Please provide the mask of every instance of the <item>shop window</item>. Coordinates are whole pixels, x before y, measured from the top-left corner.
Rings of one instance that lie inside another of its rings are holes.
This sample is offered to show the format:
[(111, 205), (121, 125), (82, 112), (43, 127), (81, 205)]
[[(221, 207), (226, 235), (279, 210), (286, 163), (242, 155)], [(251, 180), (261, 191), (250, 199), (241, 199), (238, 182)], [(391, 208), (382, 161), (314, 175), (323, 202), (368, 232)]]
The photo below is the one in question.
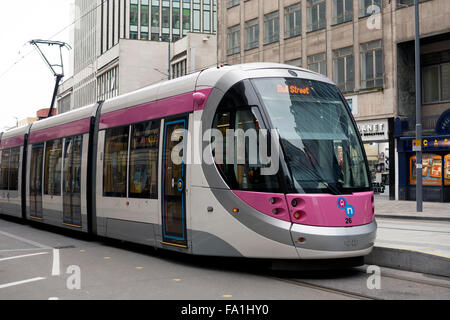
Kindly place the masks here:
[(132, 198), (151, 198), (156, 199), (158, 195), (157, 182), (157, 172), (159, 136), (159, 122), (154, 121), (133, 125), (132, 128), (130, 150), (130, 183), (129, 188), (130, 192), (129, 196)]
[(450, 185), (450, 154), (447, 154), (444, 158), (444, 179), (445, 185)]
[(129, 126), (124, 127), (114, 128), (106, 130), (104, 159), (103, 190), (104, 197), (126, 197), (127, 166), (128, 148)]
[[(442, 186), (442, 156), (434, 154), (423, 154), (423, 160), (422, 177), (423, 185), (432, 186)], [(410, 156), (410, 185), (416, 185), (416, 156)]]
[(46, 142), (45, 161), (44, 188), (44, 194), (48, 195), (57, 196), (61, 196), (61, 175), (62, 153), (62, 139), (50, 141)]

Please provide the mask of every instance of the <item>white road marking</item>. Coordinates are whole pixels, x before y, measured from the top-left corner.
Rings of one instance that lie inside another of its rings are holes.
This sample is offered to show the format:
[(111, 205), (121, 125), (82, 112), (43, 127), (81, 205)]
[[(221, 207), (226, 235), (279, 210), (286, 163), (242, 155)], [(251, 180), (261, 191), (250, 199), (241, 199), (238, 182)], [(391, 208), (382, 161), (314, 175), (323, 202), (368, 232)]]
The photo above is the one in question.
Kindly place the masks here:
[(31, 279), (14, 282), (1, 285), (0, 284), (0, 289), (1, 289), (14, 286), (28, 283), (38, 281), (47, 279), (44, 277), (36, 277), (38, 278), (33, 278)]
[(19, 252), (36, 251), (40, 251), (44, 249), (42, 248), (27, 248), (23, 249), (10, 249), (0, 250), (0, 253), (11, 252)]
[(42, 252), (38, 253), (24, 255), (16, 256), (11, 257), (3, 258), (0, 259), (0, 262), (3, 261), (17, 259), (29, 257), (34, 256), (48, 254), (48, 252)]
[(53, 261), (52, 272), (52, 276), (60, 276), (60, 258), (59, 249), (53, 249)]
[(4, 235), (4, 236), (12, 238), (20, 241), (31, 245), (39, 248), (46, 249), (52, 249), (51, 247), (41, 244), (37, 242), (20, 237), (6, 232), (0, 231), (0, 234)]

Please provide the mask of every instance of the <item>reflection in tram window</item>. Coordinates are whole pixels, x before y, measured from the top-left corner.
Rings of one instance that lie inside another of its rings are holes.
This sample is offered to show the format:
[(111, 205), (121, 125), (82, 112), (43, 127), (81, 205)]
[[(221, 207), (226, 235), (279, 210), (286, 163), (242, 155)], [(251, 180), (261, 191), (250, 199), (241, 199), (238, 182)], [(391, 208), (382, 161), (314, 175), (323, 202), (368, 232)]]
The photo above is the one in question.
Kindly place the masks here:
[[(258, 152), (258, 148), (253, 148), (255, 143), (259, 148), (261, 142), (259, 138), (260, 123), (256, 116), (257, 111), (255, 107), (249, 107), (244, 94), (245, 89), (243, 84), (238, 84), (229, 91), (219, 106), (213, 124), (213, 128), (218, 130), (222, 133), (223, 141), (222, 154), (216, 154), (216, 149), (214, 153), (217, 167), (227, 183), (232, 189), (238, 190), (268, 192), (279, 192), (280, 188), (277, 174), (273, 175), (262, 175), (260, 170), (265, 167), (269, 167), (270, 163), (266, 165), (262, 164)], [(235, 136), (231, 136), (234, 141), (229, 141), (230, 136), (227, 134), (227, 130), (234, 130)], [(212, 143), (215, 150), (215, 142), (213, 137)], [(239, 135), (239, 130), (243, 131), (244, 135)], [(266, 149), (270, 150), (269, 145)]]
[(48, 141), (46, 144), (45, 158), (44, 189), (44, 194), (48, 195), (57, 196), (61, 196), (61, 175), (62, 153), (62, 139), (56, 139), (58, 140)]
[(322, 82), (292, 78), (256, 79), (254, 83), (263, 103), (266, 107), (273, 125), (279, 132), (284, 153), (293, 178), (294, 186), (297, 191), (309, 193), (320, 192), (338, 194), (369, 190), (369, 182), (363, 153), (358, 138), (357, 131), (336, 87)]
[(157, 198), (157, 165), (159, 138), (159, 122), (151, 122), (141, 123), (132, 126), (130, 153), (130, 175), (129, 196), (132, 198)]
[(64, 156), (64, 162), (63, 203), (64, 223), (81, 226), (81, 179), (82, 157), (82, 135), (65, 139)]
[(44, 144), (36, 144), (32, 146), (30, 170), (30, 215), (34, 217), (38, 217), (42, 218), (42, 176), (43, 154)]
[(11, 149), (5, 149), (3, 150), (2, 151), (1, 168), (1, 172), (0, 189), (3, 190), (8, 190), (9, 167), (10, 150)]
[(18, 177), (20, 162), (20, 147), (16, 147), (11, 149), (11, 153), (9, 165), (9, 191), (18, 191)]
[(129, 128), (128, 126), (124, 127), (114, 128), (106, 130), (104, 158), (103, 183), (103, 194), (107, 197), (126, 197), (127, 169), (128, 146)]

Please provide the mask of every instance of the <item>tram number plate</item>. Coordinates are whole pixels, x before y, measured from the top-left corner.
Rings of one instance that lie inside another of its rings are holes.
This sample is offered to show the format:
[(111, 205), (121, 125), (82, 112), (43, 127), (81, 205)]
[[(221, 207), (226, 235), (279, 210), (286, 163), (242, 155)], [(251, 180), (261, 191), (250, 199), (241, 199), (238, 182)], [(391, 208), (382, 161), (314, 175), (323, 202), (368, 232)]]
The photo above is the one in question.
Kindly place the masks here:
[(348, 224), (352, 224), (352, 218), (345, 218), (345, 223)]

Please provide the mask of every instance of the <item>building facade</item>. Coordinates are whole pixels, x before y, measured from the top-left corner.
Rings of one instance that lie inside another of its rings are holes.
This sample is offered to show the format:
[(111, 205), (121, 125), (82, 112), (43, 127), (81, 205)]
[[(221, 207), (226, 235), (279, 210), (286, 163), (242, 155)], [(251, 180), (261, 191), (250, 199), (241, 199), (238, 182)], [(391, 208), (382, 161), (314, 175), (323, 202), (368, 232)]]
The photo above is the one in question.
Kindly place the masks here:
[[(281, 0), (277, 1), (263, 0), (219, 0), (218, 58), (221, 63), (234, 64), (262, 61), (284, 63), (302, 67), (324, 74), (334, 81), (346, 97), (361, 132), (377, 192), (392, 199), (413, 199), (414, 188), (413, 179), (408, 179), (412, 155), (403, 146), (403, 140), (410, 142), (411, 127), (407, 125), (414, 122), (415, 102), (414, 51), (414, 0)], [(450, 27), (450, 0), (422, 0), (420, 4), (421, 43), (424, 98), (422, 116), (435, 124), (442, 113), (450, 107), (448, 96), (450, 82), (449, 63)], [(440, 188), (433, 185), (441, 201), (450, 201), (442, 174)], [(445, 150), (435, 164), (441, 160), (441, 170), (444, 174)], [(399, 128), (396, 141), (394, 134), (397, 122)], [(425, 199), (439, 201), (436, 195)], [(400, 152), (396, 153), (397, 144), (402, 148)], [(435, 128), (430, 123), (430, 135)], [(450, 180), (450, 166), (448, 172)]]
[(169, 78), (183, 75), (216, 63), (215, 55), (206, 55), (204, 59), (195, 58), (195, 53), (207, 50), (216, 52), (216, 43), (217, 7), (216, 0), (172, 0), (168, 1), (152, 0), (75, 0), (74, 13), (73, 54), (74, 74), (61, 85), (58, 97), (58, 108), (61, 113), (138, 89)]

